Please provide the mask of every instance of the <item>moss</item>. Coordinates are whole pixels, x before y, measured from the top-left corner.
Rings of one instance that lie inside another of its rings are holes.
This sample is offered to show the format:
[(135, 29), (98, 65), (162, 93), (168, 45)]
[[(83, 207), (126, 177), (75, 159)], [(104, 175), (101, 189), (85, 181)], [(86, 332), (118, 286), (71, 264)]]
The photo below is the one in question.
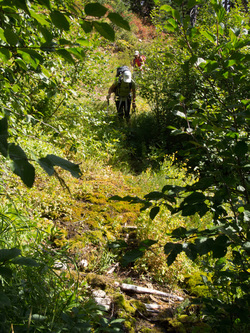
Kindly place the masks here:
[(67, 236), (68, 235), (67, 230), (61, 229), (57, 229), (57, 232), (53, 235), (51, 235), (51, 242), (52, 240), (54, 244), (58, 247), (62, 247), (68, 243)]
[(126, 313), (132, 314), (134, 315), (137, 309), (131, 306), (129, 301), (121, 294), (116, 294), (114, 297), (114, 301), (118, 308), (118, 309), (122, 309), (125, 310)]
[[(209, 291), (207, 286), (205, 286), (202, 280), (201, 275), (201, 272), (193, 272), (193, 274), (192, 275), (185, 278), (185, 288), (189, 291), (191, 295), (202, 296), (203, 296), (207, 295)], [(204, 276), (205, 274), (206, 273), (202, 273)]]
[(94, 288), (100, 288), (104, 290), (105, 289), (107, 284), (104, 277), (100, 275), (98, 275), (94, 273), (90, 273), (86, 275), (86, 279), (89, 285), (90, 285)]
[(146, 315), (147, 315), (147, 312), (146, 307), (141, 301), (137, 300), (131, 300), (131, 303), (136, 310), (138, 310), (141, 314)]
[(187, 332), (184, 325), (179, 320), (175, 318), (176, 319), (169, 319), (169, 322), (174, 330), (175, 333), (185, 333)]

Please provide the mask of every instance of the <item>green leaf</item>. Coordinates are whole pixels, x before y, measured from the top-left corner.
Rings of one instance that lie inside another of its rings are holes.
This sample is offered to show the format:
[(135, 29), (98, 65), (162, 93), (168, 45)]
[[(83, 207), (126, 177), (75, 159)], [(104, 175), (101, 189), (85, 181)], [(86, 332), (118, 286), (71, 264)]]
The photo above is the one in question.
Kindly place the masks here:
[(53, 23), (56, 27), (62, 30), (68, 31), (70, 29), (70, 25), (67, 19), (63, 13), (55, 10), (50, 13), (50, 16)]
[(45, 26), (49, 27), (50, 25), (49, 21), (48, 21), (46, 16), (42, 15), (40, 14), (42, 13), (37, 13), (33, 11), (30, 12), (31, 16), (32, 17), (40, 24), (43, 26)]
[(178, 28), (178, 23), (176, 22), (177, 21), (172, 18), (170, 18), (170, 20), (169, 18), (167, 22), (171, 25), (172, 25), (174, 29)]
[(9, 156), (12, 161), (13, 161), (12, 165), (12, 169), (14, 173), (20, 177), (26, 186), (31, 187), (32, 187), (33, 184), (35, 179), (35, 170), (32, 164), (31, 165), (28, 161), (25, 153), (19, 145), (14, 145), (16, 144), (13, 143), (9, 144)]
[(5, 62), (9, 60), (11, 58), (12, 54), (9, 50), (3, 47), (1, 47), (0, 50), (0, 59)]
[(35, 169), (32, 164), (31, 164), (26, 160), (19, 160), (17, 159), (12, 162), (12, 169), (15, 174), (19, 176), (25, 185), (31, 188), (33, 186), (35, 178)]
[(6, 278), (11, 278), (13, 273), (11, 269), (9, 267), (1, 266), (0, 269), (0, 276), (2, 276)]
[(108, 247), (111, 249), (123, 248), (127, 248), (128, 246), (128, 245), (125, 241), (121, 240), (117, 240), (117, 241), (110, 243), (108, 243)]
[(237, 142), (237, 143), (235, 147), (235, 152), (238, 157), (244, 157), (248, 152), (248, 146), (246, 142), (244, 141), (241, 141)]
[(134, 249), (134, 250), (129, 251), (123, 256), (122, 261), (122, 265), (125, 266), (132, 262), (133, 262), (139, 258), (140, 258), (144, 255), (144, 251), (142, 251), (138, 249)]
[(171, 237), (172, 237), (176, 239), (185, 239), (187, 236), (187, 232), (186, 228), (182, 227), (181, 227), (174, 229), (172, 232)]
[(214, 44), (215, 44), (216, 40), (216, 36), (213, 34), (207, 31), (201, 30), (201, 32), (199, 32), (211, 42)]
[(116, 13), (109, 13), (108, 17), (111, 21), (111, 22), (124, 29), (130, 31), (130, 27), (128, 22), (127, 21), (123, 19), (123, 17)]
[(181, 16), (178, 10), (174, 9), (172, 9), (172, 14), (173, 18), (179, 22), (180, 24), (181, 20)]
[[(0, 308), (2, 308), (6, 306), (7, 307), (11, 306), (11, 304), (10, 300), (7, 295), (1, 292), (0, 293)], [(1, 276), (1, 272), (0, 270), (0, 274)]]
[(93, 22), (95, 28), (100, 34), (102, 36), (106, 39), (111, 40), (109, 41), (114, 41), (115, 39), (115, 33), (112, 27), (108, 24), (107, 23)]
[(135, 203), (144, 203), (145, 201), (137, 197), (127, 196), (123, 197), (123, 198), (117, 195), (110, 197), (109, 200), (126, 201), (126, 202)]
[(172, 12), (172, 7), (169, 5), (164, 5), (160, 7), (160, 10), (163, 10), (167, 12)]
[(53, 165), (50, 161), (49, 159), (45, 158), (40, 158), (38, 161), (39, 164), (49, 176), (52, 176), (54, 174), (54, 170)]
[(139, 246), (139, 250), (144, 251), (150, 247), (151, 246), (157, 243), (158, 241), (153, 240), (149, 239), (145, 239), (147, 240), (142, 240), (144, 241), (140, 242)]
[(4, 35), (6, 39), (7, 43), (13, 46), (17, 46), (16, 45), (18, 42), (18, 38), (17, 36), (11, 29), (7, 28), (4, 31)]
[(160, 208), (158, 207), (153, 207), (150, 211), (150, 216), (151, 220), (153, 220), (159, 212), (160, 210)]
[(217, 10), (216, 11), (216, 15), (219, 23), (221, 23), (223, 21), (226, 14), (226, 11), (224, 7), (223, 6), (219, 6), (221, 7)]
[(35, 259), (23, 257), (19, 257), (19, 258), (14, 259), (12, 262), (17, 265), (22, 265), (32, 267), (36, 267), (40, 265), (34, 260)]
[(80, 24), (80, 25), (85, 32), (86, 33), (90, 33), (92, 31), (93, 27), (93, 26), (92, 22), (84, 21), (83, 20)]
[(185, 188), (180, 186), (174, 185), (165, 185), (162, 189), (162, 191), (163, 193), (167, 191), (171, 193), (169, 194), (177, 194), (183, 191), (184, 191)]
[(167, 24), (164, 25), (164, 29), (167, 31), (171, 32), (175, 32), (176, 29), (173, 27), (173, 25), (167, 23)]
[[(46, 164), (50, 173), (51, 169), (50, 166), (58, 166), (68, 171), (72, 174), (73, 177), (78, 178), (81, 176), (81, 172), (79, 167), (78, 165), (67, 160), (52, 154), (48, 155), (44, 158), (42, 160), (43, 162), (41, 166), (43, 166)], [(41, 160), (41, 159), (39, 160), (40, 162)]]
[(188, 8), (191, 9), (196, 5), (203, 3), (202, 2), (202, 0), (188, 0)]
[(165, 197), (164, 193), (158, 191), (154, 191), (152, 192), (151, 192), (145, 195), (144, 198), (148, 200), (152, 200), (156, 201), (161, 199)]
[(227, 248), (229, 244), (228, 242), (229, 240), (227, 236), (225, 235), (220, 235), (215, 239), (213, 247), (213, 257), (216, 258), (220, 258), (225, 256), (227, 252)]
[[(182, 244), (176, 243), (168, 243), (164, 246), (164, 250), (165, 254), (168, 254), (167, 261), (168, 266), (170, 266), (175, 260), (178, 254), (180, 254), (183, 250)], [(169, 245), (170, 244), (172, 245)]]
[(26, 63), (21, 59), (19, 58), (14, 61), (21, 67), (19, 68), (21, 68), (26, 71), (28, 70)]
[(46, 7), (50, 10), (51, 8), (50, 0), (37, 0), (40, 4), (45, 6)]
[(214, 242), (212, 238), (204, 237), (200, 237), (195, 240), (195, 244), (196, 250), (200, 255), (204, 255), (212, 251), (214, 246)]
[(69, 63), (74, 64), (75, 62), (71, 54), (65, 49), (60, 49), (55, 52), (63, 58), (63, 59)]
[(164, 253), (167, 255), (174, 249), (175, 245), (175, 243), (168, 242), (170, 243), (166, 243), (164, 247)]
[(12, 249), (0, 249), (0, 263), (3, 263), (19, 256), (20, 254), (21, 256), (21, 252), (20, 249), (14, 248), (10, 248)]
[(182, 112), (177, 110), (175, 110), (171, 112), (176, 116), (186, 119), (186, 117), (185, 113)]
[(32, 49), (24, 48), (19, 48), (17, 51), (18, 53), (22, 55), (27, 54), (31, 57), (38, 60), (38, 62), (43, 62), (43, 56), (41, 55), (36, 51)]
[(7, 118), (5, 117), (0, 120), (0, 151), (4, 157), (7, 157), (8, 143), (7, 144), (8, 132), (8, 125)]
[(248, 241), (243, 244), (243, 248), (249, 255), (250, 253), (250, 241)]
[(90, 16), (101, 17), (105, 15), (107, 11), (107, 8), (98, 3), (90, 3), (85, 6), (85, 11), (86, 15)]
[(14, 5), (18, 8), (23, 10), (30, 15), (29, 10), (26, 4), (26, 1), (24, 0), (15, 0), (14, 3)]

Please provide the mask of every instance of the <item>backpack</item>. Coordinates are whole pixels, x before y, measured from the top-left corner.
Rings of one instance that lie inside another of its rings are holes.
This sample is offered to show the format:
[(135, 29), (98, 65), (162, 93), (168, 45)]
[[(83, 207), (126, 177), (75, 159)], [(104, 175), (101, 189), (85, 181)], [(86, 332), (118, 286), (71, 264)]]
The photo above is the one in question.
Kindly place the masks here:
[(116, 77), (117, 77), (121, 78), (121, 74), (125, 71), (130, 71), (129, 67), (127, 66), (120, 66), (122, 67), (118, 67), (117, 70)]
[(132, 85), (132, 81), (129, 83), (125, 83), (123, 80), (123, 75), (122, 75), (125, 71), (129, 71), (130, 73), (130, 70), (128, 66), (120, 66), (122, 67), (118, 67), (117, 70), (116, 77), (118, 77), (118, 84), (116, 88), (116, 94), (117, 96), (121, 96), (125, 97), (126, 96), (130, 96), (130, 93)]

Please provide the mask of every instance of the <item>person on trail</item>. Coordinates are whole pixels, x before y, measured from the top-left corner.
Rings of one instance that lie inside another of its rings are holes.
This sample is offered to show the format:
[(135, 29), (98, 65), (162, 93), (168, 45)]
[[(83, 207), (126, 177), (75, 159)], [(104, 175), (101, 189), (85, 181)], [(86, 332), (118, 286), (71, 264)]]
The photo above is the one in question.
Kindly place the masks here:
[(139, 51), (135, 51), (134, 57), (132, 62), (132, 66), (134, 69), (135, 70), (142, 70), (145, 63), (145, 56), (140, 55)]
[(131, 102), (132, 100), (132, 105), (134, 110), (135, 108), (136, 90), (135, 82), (131, 77), (131, 72), (128, 70), (126, 70), (122, 73), (121, 73), (119, 77), (117, 77), (115, 81), (109, 89), (108, 92), (107, 98), (108, 104), (111, 94), (114, 93), (115, 95), (115, 100), (117, 112), (120, 119), (121, 119), (125, 118), (127, 122), (128, 122), (130, 118), (130, 114)]

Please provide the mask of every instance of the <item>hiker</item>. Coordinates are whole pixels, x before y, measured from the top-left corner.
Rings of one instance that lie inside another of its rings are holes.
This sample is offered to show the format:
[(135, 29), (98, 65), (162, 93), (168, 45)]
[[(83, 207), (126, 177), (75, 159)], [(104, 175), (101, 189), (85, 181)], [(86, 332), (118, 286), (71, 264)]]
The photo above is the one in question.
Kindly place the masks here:
[[(132, 105), (134, 110), (135, 108), (136, 89), (134, 80), (132, 80), (130, 71), (127, 67), (123, 66), (117, 69), (117, 77), (115, 81), (109, 89), (108, 91), (107, 100), (109, 102), (110, 97), (112, 93), (115, 93), (115, 101), (118, 114), (119, 118), (121, 119), (125, 118), (127, 122), (128, 122), (130, 118), (131, 98), (132, 96)], [(125, 70), (120, 72), (119, 74), (119, 69), (123, 69), (123, 67), (125, 67)]]
[(139, 51), (135, 51), (134, 57), (132, 63), (132, 67), (136, 70), (140, 69), (141, 70), (142, 70), (145, 63), (146, 58), (144, 57), (146, 56), (140, 55)]

